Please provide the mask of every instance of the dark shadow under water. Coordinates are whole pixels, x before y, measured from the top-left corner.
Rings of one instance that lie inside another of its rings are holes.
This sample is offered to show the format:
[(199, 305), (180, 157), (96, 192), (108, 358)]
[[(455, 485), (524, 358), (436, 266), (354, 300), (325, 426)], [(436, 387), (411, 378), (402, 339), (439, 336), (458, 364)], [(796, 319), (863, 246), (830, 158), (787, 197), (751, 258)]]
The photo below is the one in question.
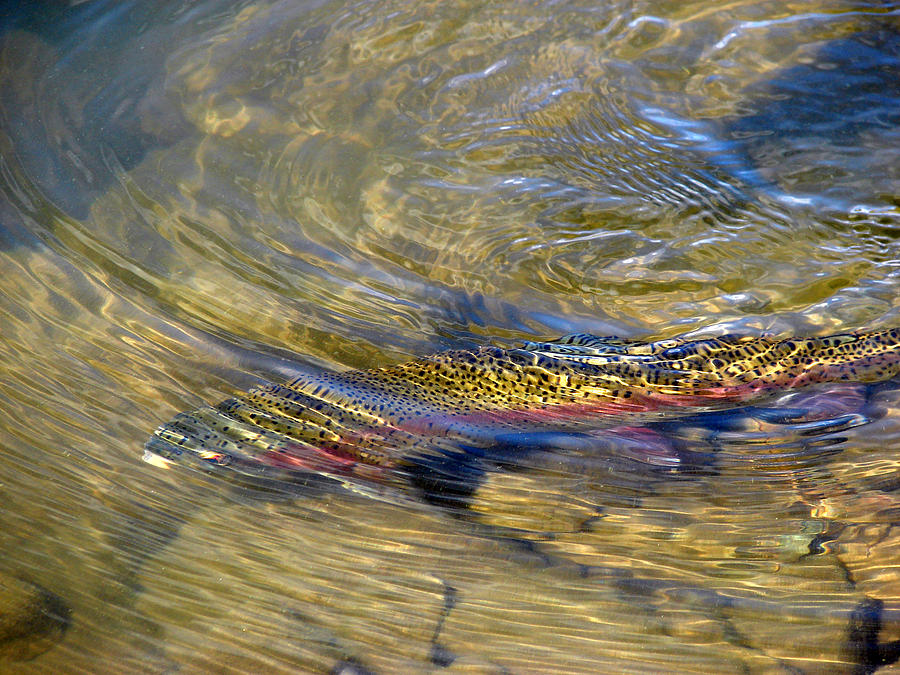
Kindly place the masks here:
[(895, 16), (868, 21), (869, 27), (849, 36), (820, 43), (804, 52), (805, 62), (776, 70), (767, 78), (745, 88), (742, 115), (723, 121), (722, 134), (733, 153), (734, 161), (726, 164), (729, 171), (750, 179), (761, 189), (792, 201), (811, 199), (825, 210), (844, 212), (858, 206), (895, 207), (899, 205), (894, 189), (900, 177), (900, 168), (885, 149), (896, 147), (900, 139), (900, 26)]

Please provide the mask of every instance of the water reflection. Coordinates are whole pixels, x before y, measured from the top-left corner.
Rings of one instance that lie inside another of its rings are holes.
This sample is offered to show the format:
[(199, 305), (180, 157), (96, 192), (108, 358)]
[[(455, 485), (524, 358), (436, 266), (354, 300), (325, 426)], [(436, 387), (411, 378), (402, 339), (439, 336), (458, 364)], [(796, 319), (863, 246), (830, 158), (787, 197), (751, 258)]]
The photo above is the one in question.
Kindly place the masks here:
[[(140, 447), (159, 422), (261, 383), (315, 371), (374, 367), (445, 349), (550, 338), (569, 333), (664, 337), (693, 332), (820, 334), (897, 324), (897, 6), (890, 2), (587, 3), (225, 2), (197, 3), (40, 3), (6, 15), (0, 35), (0, 425), (0, 574), (26, 578), (61, 596), (72, 609), (72, 625), (61, 643), (32, 661), (2, 664), (15, 672), (236, 672), (319, 672), (355, 662), (378, 672), (462, 671), (511, 672), (851, 670), (897, 638), (895, 393), (870, 391), (863, 426), (819, 430), (799, 446), (765, 419), (738, 429), (683, 423), (663, 430), (696, 458), (691, 475), (677, 476), (627, 455), (604, 461), (583, 453), (535, 453), (527, 470), (488, 472), (466, 523), (413, 498), (400, 505), (332, 492), (282, 500), (189, 473), (175, 476), (140, 463)], [(665, 584), (641, 588), (581, 576), (584, 565), (634, 569)], [(435, 642), (449, 585), (459, 594)], [(445, 669), (431, 661), (435, 645), (457, 656)]]

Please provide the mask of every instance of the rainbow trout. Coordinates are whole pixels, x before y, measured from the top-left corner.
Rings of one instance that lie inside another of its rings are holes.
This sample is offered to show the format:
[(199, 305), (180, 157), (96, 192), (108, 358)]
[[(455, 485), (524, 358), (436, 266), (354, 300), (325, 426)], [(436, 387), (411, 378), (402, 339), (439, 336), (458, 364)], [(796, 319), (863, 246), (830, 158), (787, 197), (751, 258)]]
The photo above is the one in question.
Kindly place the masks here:
[(588, 449), (606, 434), (627, 432), (640, 443), (639, 428), (656, 421), (750, 404), (781, 390), (834, 381), (875, 382), (890, 379), (900, 373), (900, 328), (874, 332), (785, 339), (728, 335), (700, 340), (672, 339), (650, 342), (580, 334), (545, 342), (528, 342), (516, 350), (492, 347), (445, 352), (389, 367), (302, 376), (285, 384), (267, 384), (219, 404), (184, 413), (158, 428), (146, 445), (145, 459), (161, 466), (184, 460), (255, 477), (296, 480), (321, 475), (355, 490), (383, 498), (410, 482), (421, 487), (424, 475), (437, 472), (465, 482), (465, 459), (492, 457), (508, 462), (535, 447)]

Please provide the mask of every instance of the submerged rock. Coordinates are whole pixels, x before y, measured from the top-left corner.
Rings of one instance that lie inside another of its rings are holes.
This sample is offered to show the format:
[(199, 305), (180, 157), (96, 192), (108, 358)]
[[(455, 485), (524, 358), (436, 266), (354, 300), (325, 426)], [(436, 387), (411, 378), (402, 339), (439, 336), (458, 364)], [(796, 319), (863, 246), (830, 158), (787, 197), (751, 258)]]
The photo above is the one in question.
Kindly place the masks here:
[(29, 660), (48, 650), (62, 639), (70, 623), (70, 609), (63, 599), (54, 593), (36, 584), (0, 572), (0, 662)]

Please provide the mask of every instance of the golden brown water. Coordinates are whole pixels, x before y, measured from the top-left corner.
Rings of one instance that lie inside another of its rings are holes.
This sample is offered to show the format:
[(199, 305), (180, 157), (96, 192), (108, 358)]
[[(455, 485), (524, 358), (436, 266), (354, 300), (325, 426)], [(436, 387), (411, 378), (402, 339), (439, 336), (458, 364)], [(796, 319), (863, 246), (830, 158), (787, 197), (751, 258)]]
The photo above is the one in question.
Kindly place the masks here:
[[(8, 672), (325, 672), (353, 661), (375, 672), (854, 672), (846, 642), (853, 612), (883, 600), (881, 644), (900, 638), (897, 523), (898, 396), (891, 388), (869, 391), (861, 425), (801, 429), (754, 418), (714, 430), (694, 419), (665, 430), (684, 448), (709, 460), (688, 473), (668, 473), (646, 456), (539, 452), (522, 469), (486, 472), (465, 519), (413, 497), (393, 503), (339, 490), (277, 496), (192, 472), (163, 471), (140, 461), (142, 447), (158, 423), (253, 386), (314, 371), (382, 367), (433, 352), (588, 332), (634, 338), (723, 333), (813, 335), (898, 326), (898, 7), (892, 3), (411, 3), (86, 3), (7, 18), (0, 37), (0, 573), (24, 576), (64, 598), (73, 622), (61, 643), (32, 660), (0, 663)], [(583, 573), (585, 568), (630, 571), (644, 586)], [(440, 624), (448, 585), (456, 590), (456, 603)], [(831, 400), (856, 401), (860, 392), (839, 391)]]

